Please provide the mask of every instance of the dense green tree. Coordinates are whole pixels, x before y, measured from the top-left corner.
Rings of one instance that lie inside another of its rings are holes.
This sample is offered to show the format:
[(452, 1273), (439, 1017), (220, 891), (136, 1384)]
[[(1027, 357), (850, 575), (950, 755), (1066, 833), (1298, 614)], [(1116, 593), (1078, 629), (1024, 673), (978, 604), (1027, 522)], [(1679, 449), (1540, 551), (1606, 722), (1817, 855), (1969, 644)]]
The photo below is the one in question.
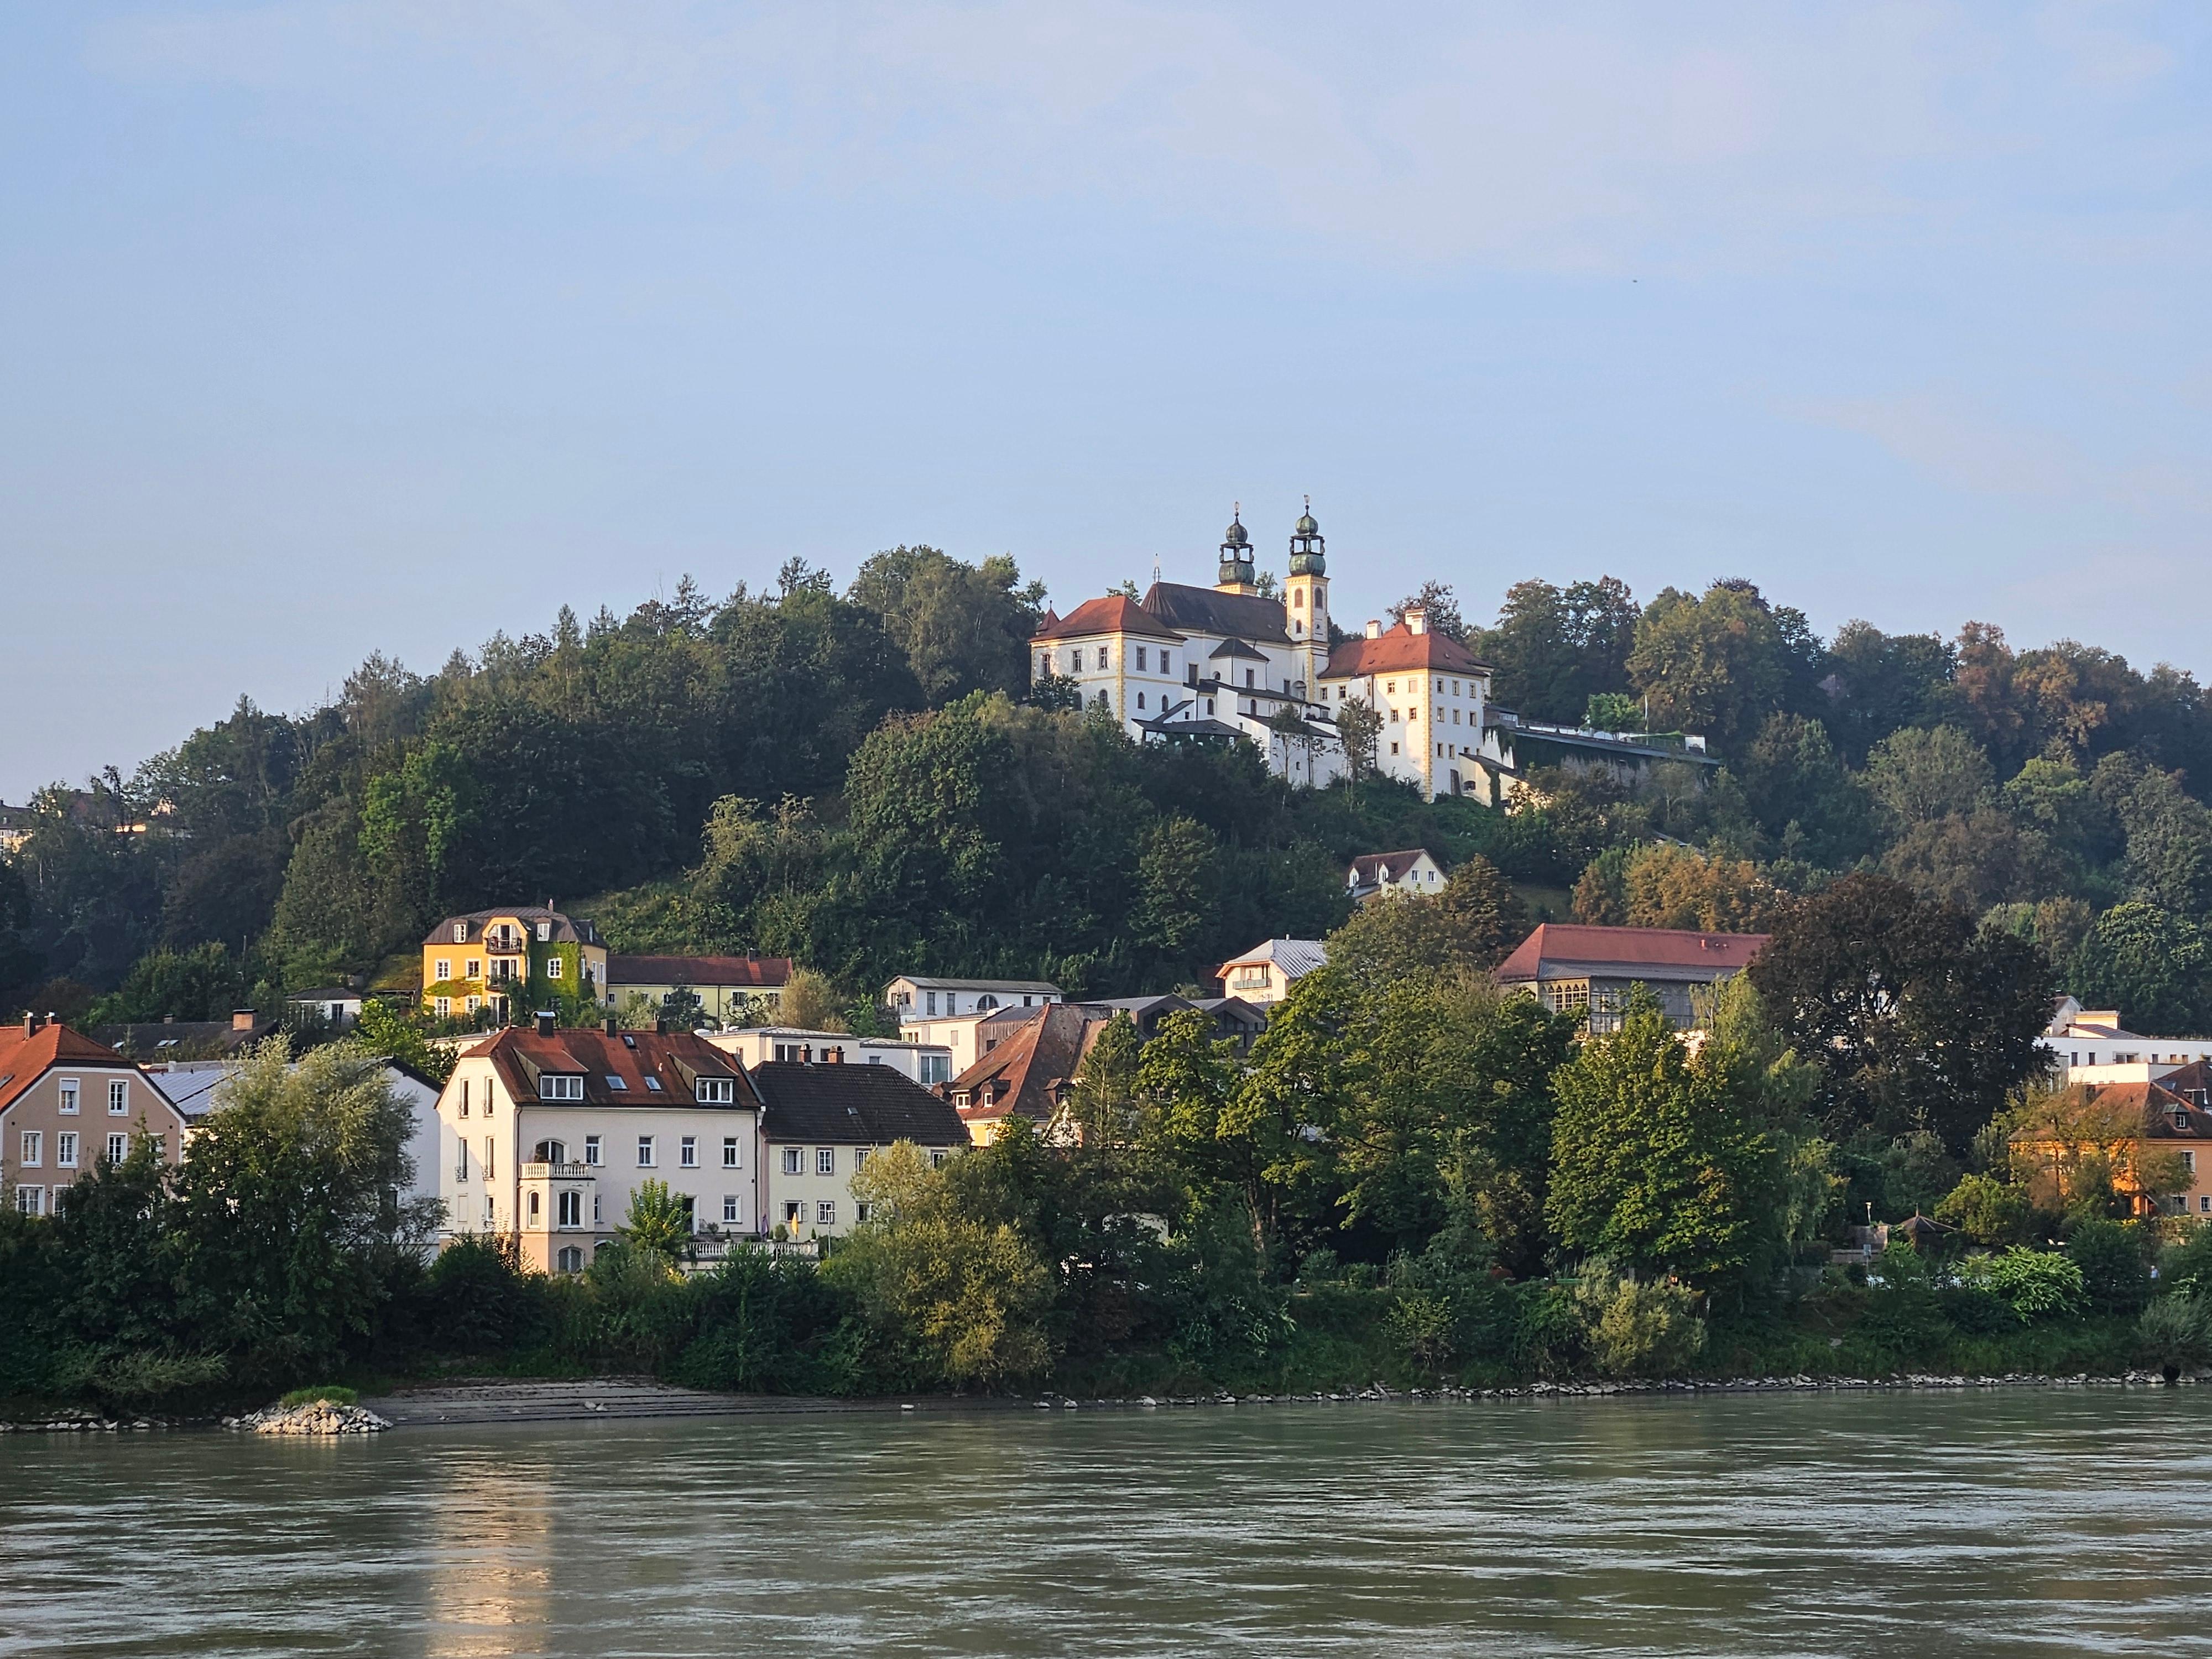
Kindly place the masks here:
[(884, 627), (905, 653), (907, 664), (924, 698), (933, 707), (980, 690), (1019, 698), (1030, 684), (1029, 646), (1044, 605), (1042, 583), (1021, 584), (1018, 568), (1011, 556), (988, 556), (980, 566), (970, 566), (919, 544), (882, 551), (863, 563), (847, 593), (852, 602), (880, 617)]
[(1866, 792), (1845, 769), (1821, 724), (1800, 715), (1780, 713), (1770, 715), (1742, 753), (1729, 763), (1729, 770), (1742, 784), (1747, 805), (1760, 826), (1778, 845), (1787, 842), (1791, 855), (1826, 868), (1844, 868), (1871, 848), (1873, 834)]
[(1469, 641), (1494, 671), (1493, 691), (1498, 702), (1534, 720), (1571, 724), (1580, 720), (1594, 695), (1625, 693), (1629, 688), (1627, 662), (1639, 613), (1626, 585), (1608, 575), (1595, 581), (1578, 581), (1563, 590), (1545, 580), (1523, 580), (1509, 590), (1495, 626)]
[(1894, 733), (1875, 744), (1869, 757), (1867, 774), (1869, 791), (1892, 825), (1905, 827), (1970, 814), (1991, 802), (1996, 778), (1987, 754), (1967, 733), (1955, 726), (1944, 726), (1929, 729), (1905, 729)]
[(2131, 753), (2110, 755), (2098, 763), (2090, 779), (2093, 793), (2117, 817), (2125, 836), (2124, 869), (2131, 895), (2175, 914), (2212, 921), (2212, 810), (2186, 793), (2178, 775), (2147, 765)]
[(1944, 705), (1954, 665), (1954, 649), (1936, 635), (1887, 635), (1864, 621), (1847, 622), (1829, 641), (1824, 705), (1818, 711), (1843, 758), (1862, 766), (1874, 745), (1899, 728), (1926, 723), (1933, 711)]
[(1700, 597), (1667, 588), (1647, 607), (1638, 624), (1628, 665), (1638, 689), (1650, 699), (1654, 724), (1707, 733), (1726, 746), (1750, 741), (1774, 710), (1808, 700), (1821, 651), (1800, 612), (1774, 607), (1747, 581), (1717, 581)]
[(316, 1048), (294, 1065), (281, 1042), (262, 1045), (225, 1084), (219, 1102), (190, 1139), (174, 1182), (179, 1279), (190, 1288), (185, 1311), (197, 1328), (231, 1357), (236, 1381), (270, 1382), (338, 1360), (348, 1346), (369, 1333), (392, 1290), (395, 1263), (415, 1256), (440, 1218), (436, 1200), (395, 1201), (414, 1181), (408, 1147), (413, 1109), (394, 1092), (381, 1059), (347, 1042)]
[(1526, 907), (1491, 861), (1478, 855), (1458, 867), (1437, 895), (1387, 894), (1362, 908), (1328, 939), (1331, 962), (1356, 978), (1378, 982), (1403, 978), (1431, 980), (1439, 975), (1468, 975), (1496, 966), (1528, 934), (1532, 922)]
[(2067, 988), (2087, 1006), (2118, 1010), (2128, 1029), (2152, 1036), (2195, 1036), (2212, 1029), (2212, 933), (2200, 922), (2141, 901), (2128, 901), (2100, 915), (2068, 965)]
[(2008, 1091), (2041, 1066), (2037, 1039), (2047, 1023), (2056, 989), (2054, 969), (2036, 945), (1997, 929), (1979, 929), (1971, 912), (1922, 897), (1887, 877), (1856, 872), (1790, 908), (1748, 972), (1778, 1025), (1801, 1054), (1818, 1060), (1826, 1076), (1820, 1103), (1829, 1133), (1840, 1139), (1868, 1127), (1886, 1134), (1931, 1130), (1955, 1156), (1963, 1153), (1976, 1131), (1995, 1116)]
[(1625, 1266), (1667, 1270), (1707, 1279), (1745, 1267), (1754, 1251), (1762, 1182), (1771, 1149), (1760, 1125), (1758, 1094), (1737, 1070), (1691, 1054), (1661, 1009), (1644, 999), (1629, 1011), (1615, 1031), (1590, 1036), (1553, 1079), (1558, 1103), (1547, 1215), (1563, 1249)]

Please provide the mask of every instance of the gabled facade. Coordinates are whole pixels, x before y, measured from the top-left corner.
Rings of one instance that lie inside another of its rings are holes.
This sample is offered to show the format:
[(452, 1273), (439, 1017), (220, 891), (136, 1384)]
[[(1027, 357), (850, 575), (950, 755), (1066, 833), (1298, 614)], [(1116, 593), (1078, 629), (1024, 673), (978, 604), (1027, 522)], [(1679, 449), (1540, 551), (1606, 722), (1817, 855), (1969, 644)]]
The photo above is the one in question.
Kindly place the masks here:
[(438, 1102), (440, 1194), (446, 1202), (447, 1232), (503, 1234), (518, 1239), (523, 1261), (543, 1272), (578, 1272), (624, 1223), (635, 1189), (647, 1180), (663, 1181), (692, 1214), (694, 1230), (749, 1235), (763, 1231), (757, 1149), (760, 1102), (741, 1065), (695, 1034), (557, 1029), (543, 1018), (532, 1027), (510, 1027), (464, 1051)]
[(545, 907), (520, 906), (482, 910), (443, 918), (422, 941), (422, 997), (425, 1011), (441, 1018), (468, 1019), (484, 1014), (499, 1022), (513, 1016), (514, 1001), (534, 980), (564, 995), (599, 1004), (607, 982), (608, 953), (592, 925)]
[(146, 1134), (155, 1136), (165, 1162), (179, 1160), (187, 1127), (184, 1115), (142, 1068), (64, 1024), (29, 1016), (19, 1024), (0, 1029), (0, 1185), (4, 1185), (4, 1200), (25, 1215), (51, 1216), (62, 1193), (104, 1159), (120, 1163)]
[(1446, 878), (1441, 864), (1425, 849), (1413, 848), (1362, 855), (1353, 860), (1347, 874), (1347, 894), (1355, 902), (1364, 903), (1391, 892), (1434, 896), (1443, 890)]
[(1025, 1118), (1048, 1135), (1059, 1135), (1062, 1115), (1083, 1059), (1112, 1015), (1110, 1012), (1077, 1005), (1042, 1008), (997, 1042), (996, 1046), (954, 1078), (945, 1093), (977, 1145), (988, 1144), (1012, 1117)]
[(1221, 965), (1217, 974), (1227, 998), (1264, 1009), (1284, 1000), (1297, 980), (1327, 964), (1328, 952), (1324, 941), (1284, 939), (1267, 940)]
[(2070, 1196), (2069, 1172), (2093, 1157), (2100, 1162), (2117, 1193), (2142, 1217), (2163, 1213), (2212, 1218), (2212, 1113), (2205, 1104), (2208, 1067), (2200, 1060), (2169, 1077), (2179, 1088), (2147, 1081), (2073, 1085), (2043, 1115), (2021, 1125), (2009, 1138), (2016, 1170), (2046, 1188), (2046, 1197), (2061, 1204)]

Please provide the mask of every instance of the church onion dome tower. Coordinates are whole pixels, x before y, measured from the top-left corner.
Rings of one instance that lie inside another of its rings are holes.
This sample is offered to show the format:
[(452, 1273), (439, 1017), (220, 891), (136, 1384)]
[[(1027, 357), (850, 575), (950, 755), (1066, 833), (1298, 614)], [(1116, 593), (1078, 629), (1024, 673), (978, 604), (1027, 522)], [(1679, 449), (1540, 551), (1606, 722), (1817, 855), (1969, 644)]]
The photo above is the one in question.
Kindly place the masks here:
[(1241, 524), (1241, 503), (1233, 504), (1232, 522), (1226, 531), (1219, 550), (1218, 583), (1224, 586), (1252, 583), (1254, 580), (1253, 554), (1249, 533)]
[(1297, 522), (1290, 543), (1290, 573), (1294, 575), (1322, 575), (1326, 574), (1325, 542), (1317, 522), (1310, 513), (1310, 499), (1308, 495), (1305, 512)]

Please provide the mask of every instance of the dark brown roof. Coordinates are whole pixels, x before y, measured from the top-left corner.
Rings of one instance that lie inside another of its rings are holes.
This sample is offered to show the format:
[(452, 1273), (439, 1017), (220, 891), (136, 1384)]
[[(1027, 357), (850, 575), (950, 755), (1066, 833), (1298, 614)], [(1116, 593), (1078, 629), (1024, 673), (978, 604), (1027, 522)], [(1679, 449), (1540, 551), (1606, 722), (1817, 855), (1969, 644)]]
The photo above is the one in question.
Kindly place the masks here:
[(694, 1083), (699, 1077), (737, 1079), (733, 1109), (750, 1109), (759, 1103), (741, 1065), (693, 1033), (623, 1032), (611, 1036), (599, 1029), (561, 1029), (548, 1036), (538, 1036), (534, 1027), (510, 1027), (464, 1052), (464, 1058), (489, 1058), (511, 1097), (520, 1104), (541, 1099), (541, 1075), (581, 1075), (585, 1103), (606, 1107), (658, 1107), (678, 1103), (698, 1109)]
[(250, 1026), (240, 1027), (232, 1021), (167, 1021), (106, 1024), (93, 1028), (92, 1037), (119, 1054), (149, 1059), (225, 1056), (274, 1036), (281, 1028), (281, 1021), (272, 1017), (258, 1018)]
[(1042, 640), (1081, 637), (1113, 634), (1137, 634), (1182, 642), (1182, 635), (1165, 625), (1136, 603), (1120, 594), (1086, 600), (1064, 618), (1053, 618), (1042, 624), (1033, 637)]
[(610, 956), (605, 976), (610, 988), (628, 985), (693, 985), (712, 987), (781, 987), (789, 981), (793, 969), (793, 959), (771, 957), (693, 956), (665, 955), (659, 956)]
[(956, 1104), (964, 1097), (970, 1103), (959, 1112), (967, 1120), (991, 1120), (1017, 1115), (1042, 1124), (1054, 1118), (1083, 1058), (1109, 1017), (1078, 1006), (1057, 1005), (1042, 1008), (950, 1083), (946, 1091)]
[(867, 1064), (814, 1064), (774, 1060), (750, 1068), (750, 1076), (764, 1105), (763, 1136), (778, 1141), (835, 1142), (878, 1146), (902, 1139), (933, 1147), (966, 1146), (970, 1139), (966, 1126), (947, 1102), (890, 1066)]
[(1352, 873), (1358, 884), (1370, 885), (1386, 880), (1395, 883), (1401, 878), (1420, 858), (1427, 854), (1425, 848), (1416, 848), (1359, 855), (1352, 862)]
[(1493, 973), (1501, 984), (1527, 983), (1559, 977), (1609, 977), (1705, 981), (1719, 978), (1745, 967), (1767, 941), (1767, 934), (1745, 935), (1662, 929), (1547, 923), (1540, 925)]
[(421, 942), (426, 945), (455, 943), (452, 936), (454, 923), (467, 923), (466, 938), (460, 944), (482, 939), (485, 923), (497, 918), (511, 918), (532, 927), (540, 920), (552, 922), (551, 938), (555, 942), (601, 944), (593, 925), (542, 906), (506, 906), (447, 916)]
[(1290, 644), (1283, 605), (1280, 600), (1257, 596), (1220, 592), (1212, 589), (1174, 583), (1155, 582), (1141, 601), (1142, 609), (1182, 634), (1196, 631), (1244, 640)]
[(1462, 643), (1449, 635), (1428, 629), (1416, 635), (1401, 621), (1374, 638), (1357, 636), (1335, 646), (1322, 674), (1324, 678), (1344, 678), (1389, 672), (1427, 670), (1463, 673), (1482, 671), (1484, 667)]
[(156, 1098), (166, 1105), (171, 1104), (149, 1075), (126, 1058), (63, 1024), (48, 1022), (27, 1035), (21, 1022), (0, 1028), (0, 1110), (4, 1110), (42, 1077), (57, 1067), (82, 1066), (127, 1070), (146, 1078)]

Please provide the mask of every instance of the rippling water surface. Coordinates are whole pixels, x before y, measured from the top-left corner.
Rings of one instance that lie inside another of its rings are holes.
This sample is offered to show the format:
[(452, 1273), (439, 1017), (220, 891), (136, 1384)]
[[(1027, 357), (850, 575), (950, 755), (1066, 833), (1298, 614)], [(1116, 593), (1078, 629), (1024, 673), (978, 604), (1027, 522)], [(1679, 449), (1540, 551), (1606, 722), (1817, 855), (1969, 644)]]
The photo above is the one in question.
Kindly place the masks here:
[(1941, 1396), (1790, 1396), (925, 1416), (861, 1415), (415, 1430), (329, 1444), (205, 1434), (0, 1440), (0, 1654), (692, 1656), (714, 1654), (1214, 1655), (2212, 1653), (2212, 1390), (2100, 1390)]

